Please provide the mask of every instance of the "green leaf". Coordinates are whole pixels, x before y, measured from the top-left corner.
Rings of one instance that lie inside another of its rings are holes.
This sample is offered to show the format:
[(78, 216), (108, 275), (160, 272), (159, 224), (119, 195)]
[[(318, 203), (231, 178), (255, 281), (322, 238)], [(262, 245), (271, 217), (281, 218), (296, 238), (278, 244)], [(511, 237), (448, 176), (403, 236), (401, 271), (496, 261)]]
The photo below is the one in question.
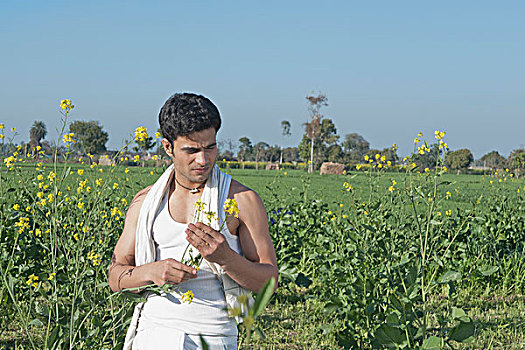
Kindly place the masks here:
[(457, 281), (461, 279), (461, 273), (459, 272), (451, 271), (447, 271), (441, 278), (440, 283), (442, 284), (450, 282)]
[(103, 282), (98, 284), (97, 283), (96, 288), (104, 288), (109, 286), (109, 283), (107, 282)]
[(457, 320), (464, 322), (469, 322), (471, 321), (469, 317), (467, 315), (464, 310), (460, 308), (452, 307), (452, 311), (451, 314), (454, 319)]
[(273, 294), (276, 282), (273, 276), (263, 287), (256, 296), (254, 304), (252, 310), (251, 308), (251, 313), (255, 319), (264, 309), (269, 302), (271, 297)]
[(148, 300), (140, 294), (136, 293), (126, 292), (121, 292), (121, 295), (126, 298), (132, 300), (136, 302), (144, 302)]
[(378, 344), (390, 346), (401, 345), (405, 340), (404, 334), (397, 328), (392, 327), (386, 324), (382, 324), (376, 332), (375, 336), (375, 340)]
[(203, 350), (209, 350), (209, 346), (208, 345), (201, 334), (199, 334), (199, 336), (201, 344)]
[(473, 336), (474, 334), (475, 328), (473, 323), (471, 322), (461, 322), (457, 325), (450, 331), (449, 336), (450, 339), (460, 342), (465, 342), (470, 340), (469, 338)]
[(485, 265), (481, 267), (478, 270), (482, 275), (486, 277), (491, 275), (499, 271), (499, 267), (497, 266)]
[(308, 288), (312, 283), (312, 281), (306, 276), (302, 273), (301, 274), (300, 272), (295, 281), (295, 284), (301, 287), (303, 287)]
[(386, 322), (389, 326), (396, 327), (400, 325), (399, 319), (397, 314), (396, 313), (392, 313), (386, 318)]
[(56, 325), (51, 332), (47, 340), (47, 346), (50, 348), (55, 348), (55, 346), (54, 345), (57, 339), (58, 334), (59, 336), (60, 326), (58, 325)]
[(443, 346), (443, 339), (435, 336), (431, 336), (424, 341), (421, 349), (428, 350), (440, 350)]
[(29, 321), (29, 325), (33, 325), (38, 327), (42, 327), (45, 325), (38, 319), (33, 319), (30, 323)]

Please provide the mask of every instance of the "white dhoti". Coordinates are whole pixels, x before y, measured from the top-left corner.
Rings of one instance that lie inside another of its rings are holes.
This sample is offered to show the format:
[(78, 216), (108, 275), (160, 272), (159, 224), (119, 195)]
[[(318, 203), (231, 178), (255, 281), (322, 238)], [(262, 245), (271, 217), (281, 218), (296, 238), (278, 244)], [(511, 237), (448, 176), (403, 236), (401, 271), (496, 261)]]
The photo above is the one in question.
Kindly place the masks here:
[[(138, 330), (135, 336), (132, 347), (133, 350), (199, 350), (203, 349), (199, 335), (194, 335), (186, 334), (175, 329), (163, 327), (157, 327)], [(202, 336), (207, 345), (210, 350), (237, 350), (237, 336)]]

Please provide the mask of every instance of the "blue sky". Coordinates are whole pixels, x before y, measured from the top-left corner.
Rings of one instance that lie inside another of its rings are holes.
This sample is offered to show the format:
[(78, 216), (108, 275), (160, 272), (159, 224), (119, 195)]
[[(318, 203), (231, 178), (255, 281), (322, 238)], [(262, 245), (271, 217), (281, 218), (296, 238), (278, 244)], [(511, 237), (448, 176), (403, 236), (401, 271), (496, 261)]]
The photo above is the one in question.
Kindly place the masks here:
[(61, 98), (71, 98), (76, 106), (71, 120), (99, 120), (110, 135), (109, 148), (116, 148), (139, 125), (156, 131), (158, 110), (173, 92), (190, 91), (205, 94), (218, 105), (224, 120), (218, 139), (238, 139), (243, 136), (273, 144), (280, 143), (280, 121), (286, 119), (292, 123), (292, 136), (286, 139), (286, 145), (297, 145), (303, 133), (302, 125), (308, 118), (305, 96), (313, 91), (326, 93), (330, 105), (322, 110), (324, 115), (333, 119), (340, 135), (357, 132), (364, 136), (374, 148), (385, 148), (396, 142), (402, 156), (411, 151), (413, 138), (420, 130), (431, 141), (435, 129), (447, 131), (446, 139), (451, 149), (470, 148), (477, 159), (489, 151), (497, 150), (505, 156), (525, 143), (525, 69), (525, 27), (523, 2), (463, 1), (424, 2), (420, 1), (328, 1), (323, 3), (311, 1), (218, 2), (206, 1), (113, 1), (4, 1), (0, 3), (1, 82), (0, 87), (0, 121), (20, 132), (19, 140), (27, 140), (29, 127), (34, 120), (44, 120), (49, 130), (48, 140), (55, 137), (60, 118), (58, 103)]

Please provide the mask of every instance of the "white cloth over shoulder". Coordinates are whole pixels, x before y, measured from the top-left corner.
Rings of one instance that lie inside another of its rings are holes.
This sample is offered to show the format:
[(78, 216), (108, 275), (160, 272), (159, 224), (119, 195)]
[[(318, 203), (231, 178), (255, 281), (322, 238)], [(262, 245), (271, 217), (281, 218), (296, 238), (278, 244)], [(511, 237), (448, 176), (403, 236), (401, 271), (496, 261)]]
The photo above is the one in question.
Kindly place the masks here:
[[(172, 164), (160, 177), (150, 189), (142, 205), (138, 220), (136, 232), (135, 251), (135, 262), (137, 267), (155, 261), (156, 249), (152, 234), (153, 224), (156, 214), (162, 202), (163, 196), (168, 189), (174, 174), (174, 168)], [(217, 230), (220, 228), (219, 218), (223, 216), (217, 211), (222, 205), (219, 201), (221, 189), (226, 188), (225, 184), (226, 180), (230, 180), (230, 176), (220, 171), (216, 164), (202, 192), (201, 200), (205, 205), (207, 211), (211, 211), (217, 213), (217, 219), (212, 220), (211, 227)], [(217, 264), (209, 262), (204, 259), (211, 269), (217, 276), (224, 290), (226, 303), (229, 308), (240, 306), (237, 300), (237, 296), (244, 294), (250, 295), (250, 291), (240, 286), (226, 274), (224, 270)], [(126, 335), (123, 350), (131, 350), (131, 349), (137, 330), (139, 319), (144, 303), (136, 304), (131, 322)], [(224, 236), (233, 250), (235, 246), (228, 235)], [(193, 221), (197, 220), (197, 215), (194, 215)], [(227, 194), (223, 197), (228, 198)]]

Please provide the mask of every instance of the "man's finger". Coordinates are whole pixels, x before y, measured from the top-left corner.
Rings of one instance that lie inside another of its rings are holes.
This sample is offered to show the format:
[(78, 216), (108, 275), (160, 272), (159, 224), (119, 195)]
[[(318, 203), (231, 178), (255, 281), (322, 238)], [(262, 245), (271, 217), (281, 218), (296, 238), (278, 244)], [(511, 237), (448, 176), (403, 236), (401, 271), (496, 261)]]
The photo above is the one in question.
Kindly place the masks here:
[(187, 235), (189, 235), (193, 234), (194, 236), (199, 238), (204, 241), (211, 239), (211, 236), (197, 227), (195, 226), (191, 227), (189, 226), (186, 230)]
[(182, 263), (175, 260), (174, 259), (171, 265), (172, 269), (173, 269), (185, 272), (191, 274), (195, 275), (197, 272), (197, 270), (196, 269), (192, 267)]
[(203, 250), (206, 246), (210, 245), (209, 244), (196, 234), (194, 232), (190, 231), (191, 232), (187, 232), (187, 239), (191, 245), (198, 249), (201, 254), (205, 253), (204, 252)]
[(207, 240), (208, 236), (213, 237), (212, 233), (214, 230), (208, 226), (201, 223), (196, 223), (198, 224), (192, 224), (188, 225), (188, 230), (189, 230), (193, 232), (205, 240)]

